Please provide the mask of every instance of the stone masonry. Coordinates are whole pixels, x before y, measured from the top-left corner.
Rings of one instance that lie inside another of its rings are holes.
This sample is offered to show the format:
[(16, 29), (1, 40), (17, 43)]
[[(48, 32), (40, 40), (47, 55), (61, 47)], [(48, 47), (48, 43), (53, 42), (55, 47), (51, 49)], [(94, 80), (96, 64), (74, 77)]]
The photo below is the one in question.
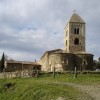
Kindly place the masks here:
[(49, 51), (46, 51), (43, 56), (42, 56), (40, 61), (37, 62), (41, 65), (41, 70), (44, 71), (53, 71), (54, 67), (56, 70), (57, 71), (69, 71), (67, 70), (71, 71), (74, 70), (75, 67), (77, 67), (77, 69), (81, 71), (84, 70), (92, 70), (93, 68), (93, 55), (88, 53), (86, 53), (85, 48), (85, 23), (81, 17), (75, 13), (74, 13), (70, 19), (67, 25), (65, 26), (64, 31), (64, 50), (60, 49), (53, 50)]

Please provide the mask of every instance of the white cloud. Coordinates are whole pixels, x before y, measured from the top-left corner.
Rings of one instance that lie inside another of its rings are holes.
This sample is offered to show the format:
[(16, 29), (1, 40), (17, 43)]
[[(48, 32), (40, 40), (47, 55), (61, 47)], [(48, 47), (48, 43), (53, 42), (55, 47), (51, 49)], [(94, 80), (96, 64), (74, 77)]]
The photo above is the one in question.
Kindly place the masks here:
[(96, 58), (100, 56), (99, 50), (98, 49), (100, 41), (99, 39), (100, 35), (99, 33), (100, 31), (99, 25), (100, 26), (99, 18), (100, 12), (100, 7), (99, 5), (100, 1), (94, 1), (86, 0), (82, 1), (78, 0), (55, 0), (57, 1), (51, 0), (4, 0), (0, 0), (0, 55), (2, 55), (2, 52), (6, 52), (8, 56), (9, 56), (14, 59), (21, 60), (28, 60), (39, 59), (46, 50), (49, 50), (57, 48), (63, 48), (63, 30), (74, 10), (86, 21), (87, 43), (87, 51), (94, 54)]

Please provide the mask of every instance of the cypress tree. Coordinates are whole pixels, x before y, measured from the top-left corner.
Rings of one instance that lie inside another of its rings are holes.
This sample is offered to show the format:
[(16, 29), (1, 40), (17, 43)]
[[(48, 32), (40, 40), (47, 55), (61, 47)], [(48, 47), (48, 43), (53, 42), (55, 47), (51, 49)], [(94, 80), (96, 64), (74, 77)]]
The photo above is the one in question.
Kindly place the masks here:
[(1, 61), (0, 72), (3, 72), (3, 70), (5, 66), (4, 65), (5, 61), (5, 57), (4, 52), (1, 59)]
[(0, 61), (0, 69), (1, 67), (1, 59)]

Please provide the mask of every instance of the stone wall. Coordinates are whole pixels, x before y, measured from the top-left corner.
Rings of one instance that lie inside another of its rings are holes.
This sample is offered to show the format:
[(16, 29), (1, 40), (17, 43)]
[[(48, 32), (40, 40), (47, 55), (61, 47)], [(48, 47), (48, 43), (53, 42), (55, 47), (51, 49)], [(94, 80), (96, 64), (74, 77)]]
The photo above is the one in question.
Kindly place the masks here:
[[(55, 66), (57, 72), (58, 71), (63, 71), (74, 70), (75, 64), (75, 55), (71, 53), (55, 53), (51, 55), (50, 55), (49, 59), (49, 63), (51, 67), (51, 69)], [(51, 71), (52, 71), (53, 70), (51, 70)]]
[(51, 54), (49, 57), (49, 61), (50, 71), (53, 71), (55, 67), (55, 69), (57, 72), (58, 70), (61, 71), (64, 70), (62, 68), (62, 64), (61, 55), (57, 53), (53, 53), (55, 54)]
[(0, 78), (18, 78), (31, 77), (33, 76), (33, 71), (31, 70), (19, 70), (21, 71), (10, 72), (6, 72), (0, 73)]
[(47, 53), (42, 57), (41, 62), (41, 66), (42, 64), (41, 70), (44, 71), (49, 71), (49, 62), (48, 64), (49, 58), (49, 54)]
[(73, 69), (74, 65), (74, 55), (70, 53), (53, 53), (51, 54), (47, 54), (42, 58), (41, 63), (42, 67), (42, 71), (53, 71), (53, 70), (55, 66), (56, 71), (60, 71), (73, 70), (74, 68)]
[(79, 54), (67, 53), (54, 53), (50, 54), (47, 54), (43, 57), (41, 62), (43, 63), (41, 63), (42, 67), (42, 71), (53, 71), (55, 67), (56, 71), (73, 71), (76, 66), (78, 70), (92, 70), (93, 68), (93, 56), (92, 54), (80, 53), (81, 54), (77, 53)]
[[(76, 60), (76, 65), (78, 68), (79, 69), (83, 68), (81, 69), (86, 70), (93, 70), (93, 55), (91, 54), (77, 54), (75, 55), (77, 59)], [(82, 68), (79, 68), (80, 67)]]

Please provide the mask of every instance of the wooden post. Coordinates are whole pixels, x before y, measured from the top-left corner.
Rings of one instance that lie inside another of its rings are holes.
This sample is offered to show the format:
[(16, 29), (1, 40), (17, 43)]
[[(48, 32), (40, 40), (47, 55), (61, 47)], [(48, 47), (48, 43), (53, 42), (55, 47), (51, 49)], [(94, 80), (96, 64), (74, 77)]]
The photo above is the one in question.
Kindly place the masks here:
[(37, 78), (39, 74), (39, 70), (37, 68), (36, 73), (36, 78)]
[(74, 79), (75, 78), (77, 78), (77, 68), (75, 67)]
[(11, 77), (12, 79), (12, 72), (10, 72)]
[[(24, 77), (24, 73), (23, 66), (23, 61), (22, 63), (22, 70), (20, 76), (21, 77)], [(22, 76), (21, 75), (22, 73)]]
[(80, 73), (82, 73), (82, 69), (83, 65), (80, 65)]
[(55, 78), (55, 68), (54, 66), (53, 73), (53, 78)]

